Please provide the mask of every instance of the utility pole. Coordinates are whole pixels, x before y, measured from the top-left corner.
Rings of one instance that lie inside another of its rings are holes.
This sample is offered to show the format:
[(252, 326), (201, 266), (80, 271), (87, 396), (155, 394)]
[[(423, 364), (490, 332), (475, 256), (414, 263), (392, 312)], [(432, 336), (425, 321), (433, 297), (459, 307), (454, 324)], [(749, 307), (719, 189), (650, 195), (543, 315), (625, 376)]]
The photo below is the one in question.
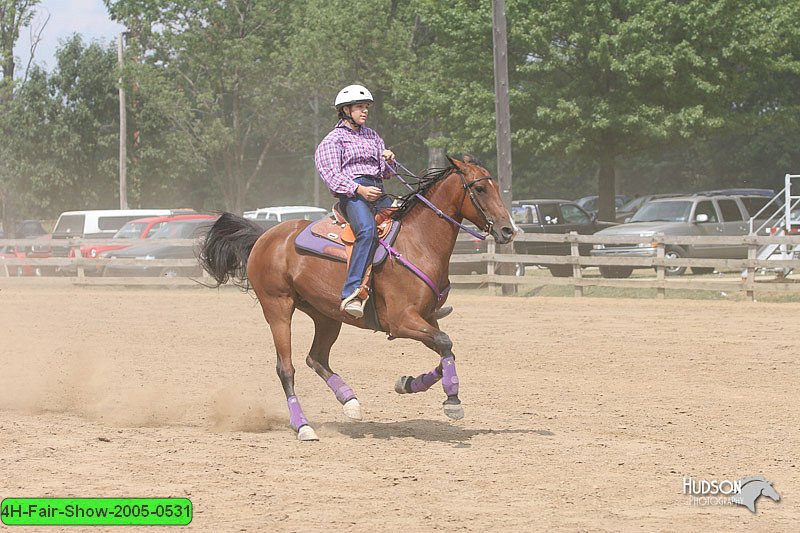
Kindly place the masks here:
[[(315, 94), (311, 107), (314, 112), (313, 129), (313, 135), (315, 146), (315, 151), (320, 141), (319, 124), (320, 119), (319, 114), (319, 96)], [(317, 172), (314, 157), (312, 154), (312, 164), (313, 170), (312, 174), (314, 179), (313, 191), (314, 197), (314, 206), (320, 207), (321, 202), (320, 197), (320, 178)]]
[[(119, 187), (120, 209), (128, 209), (127, 194), (127, 167), (126, 163), (127, 157), (126, 137), (127, 133), (126, 114), (126, 100), (122, 74), (120, 74), (119, 83), (119, 120), (120, 124), (119, 141)], [(120, 32), (118, 39), (118, 63), (121, 72), (124, 65), (124, 40), (125, 32)]]
[[(504, 0), (492, 0), (493, 41), (496, 123), (496, 138), (498, 181), (503, 202), (507, 210), (511, 212), (512, 192), (512, 169), (510, 127), (509, 85), (508, 78), (507, 53), (507, 29)], [(497, 245), (497, 251), (501, 254), (512, 254), (514, 250), (513, 244)], [(507, 263), (500, 263), (499, 273), (503, 275), (511, 274), (514, 265)], [(516, 285), (510, 285), (502, 284), (502, 293), (507, 295), (516, 293)]]
[(496, 136), (498, 179), (500, 186), (502, 198), (506, 207), (510, 212), (512, 197), (512, 169), (510, 124), (509, 88), (507, 58), (507, 30), (504, 0), (492, 0), (492, 7), (494, 56), (496, 127)]

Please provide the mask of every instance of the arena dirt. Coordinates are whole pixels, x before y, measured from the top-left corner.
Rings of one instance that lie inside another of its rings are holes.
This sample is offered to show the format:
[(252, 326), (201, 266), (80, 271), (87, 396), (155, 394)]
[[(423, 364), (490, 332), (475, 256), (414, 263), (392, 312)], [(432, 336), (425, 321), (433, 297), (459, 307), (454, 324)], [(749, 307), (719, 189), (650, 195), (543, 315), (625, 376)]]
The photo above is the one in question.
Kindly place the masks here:
[[(294, 329), (297, 394), (321, 441), (301, 444), (287, 427), (288, 415), (276, 373), (271, 336), (254, 299), (234, 290), (170, 290), (8, 285), (0, 286), (0, 497), (189, 497), (196, 513), (189, 529), (200, 531), (446, 531), (795, 530), (800, 518), (796, 497), (799, 489), (800, 304), (582, 298), (506, 298), (454, 293), (450, 301), (457, 309), (442, 325), (454, 342), (466, 418), (454, 423), (443, 416), (441, 386), (419, 395), (398, 396), (392, 389), (398, 375), (422, 373), (436, 366), (436, 355), (410, 340), (387, 341), (385, 335), (346, 328), (334, 348), (331, 364), (357, 392), (366, 414), (363, 422), (346, 421), (331, 391), (304, 363), (314, 325), (298, 312)], [(762, 473), (782, 496), (780, 503), (760, 497), (756, 515), (742, 507), (692, 506), (682, 490), (683, 479), (734, 479)]]

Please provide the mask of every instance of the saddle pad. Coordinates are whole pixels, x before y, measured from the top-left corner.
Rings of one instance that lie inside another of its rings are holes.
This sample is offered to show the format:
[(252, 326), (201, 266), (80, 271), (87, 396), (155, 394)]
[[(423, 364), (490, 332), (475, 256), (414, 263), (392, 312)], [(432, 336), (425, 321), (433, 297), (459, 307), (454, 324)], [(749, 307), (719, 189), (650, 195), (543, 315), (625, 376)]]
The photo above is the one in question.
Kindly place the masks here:
[[(345, 246), (329, 239), (318, 235), (312, 232), (312, 227), (316, 227), (318, 223), (307, 225), (295, 239), (295, 248), (324, 257), (343, 262), (347, 261)], [(401, 224), (399, 221), (395, 221), (384, 240), (387, 244), (392, 244), (400, 230)], [(373, 260), (373, 265), (380, 265), (386, 258), (388, 254), (384, 247), (378, 246), (375, 252)], [(340, 230), (340, 228), (334, 223), (330, 224)], [(330, 220), (328, 216), (324, 220)]]

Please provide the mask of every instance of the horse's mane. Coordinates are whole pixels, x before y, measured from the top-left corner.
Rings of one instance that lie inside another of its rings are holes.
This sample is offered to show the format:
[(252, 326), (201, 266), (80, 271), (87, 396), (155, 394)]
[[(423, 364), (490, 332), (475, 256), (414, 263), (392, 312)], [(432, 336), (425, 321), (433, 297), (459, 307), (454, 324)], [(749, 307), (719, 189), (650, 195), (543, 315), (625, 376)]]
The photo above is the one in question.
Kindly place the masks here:
[(405, 195), (397, 197), (392, 218), (398, 220), (404, 217), (419, 201), (417, 194), (424, 195), (435, 185), (452, 172), (457, 170), (456, 166), (452, 164), (444, 168), (435, 168), (427, 169), (421, 176), (417, 177), (417, 181), (413, 184), (415, 190)]

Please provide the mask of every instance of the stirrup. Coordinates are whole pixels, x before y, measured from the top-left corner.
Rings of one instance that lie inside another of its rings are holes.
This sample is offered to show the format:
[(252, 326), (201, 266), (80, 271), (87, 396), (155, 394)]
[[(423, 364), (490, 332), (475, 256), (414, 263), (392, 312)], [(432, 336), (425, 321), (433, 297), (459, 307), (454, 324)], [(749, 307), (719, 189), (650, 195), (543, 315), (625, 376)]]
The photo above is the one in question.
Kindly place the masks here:
[(363, 315), (363, 302), (357, 298), (361, 289), (359, 286), (352, 294), (341, 301), (340, 310), (356, 318), (361, 318)]

